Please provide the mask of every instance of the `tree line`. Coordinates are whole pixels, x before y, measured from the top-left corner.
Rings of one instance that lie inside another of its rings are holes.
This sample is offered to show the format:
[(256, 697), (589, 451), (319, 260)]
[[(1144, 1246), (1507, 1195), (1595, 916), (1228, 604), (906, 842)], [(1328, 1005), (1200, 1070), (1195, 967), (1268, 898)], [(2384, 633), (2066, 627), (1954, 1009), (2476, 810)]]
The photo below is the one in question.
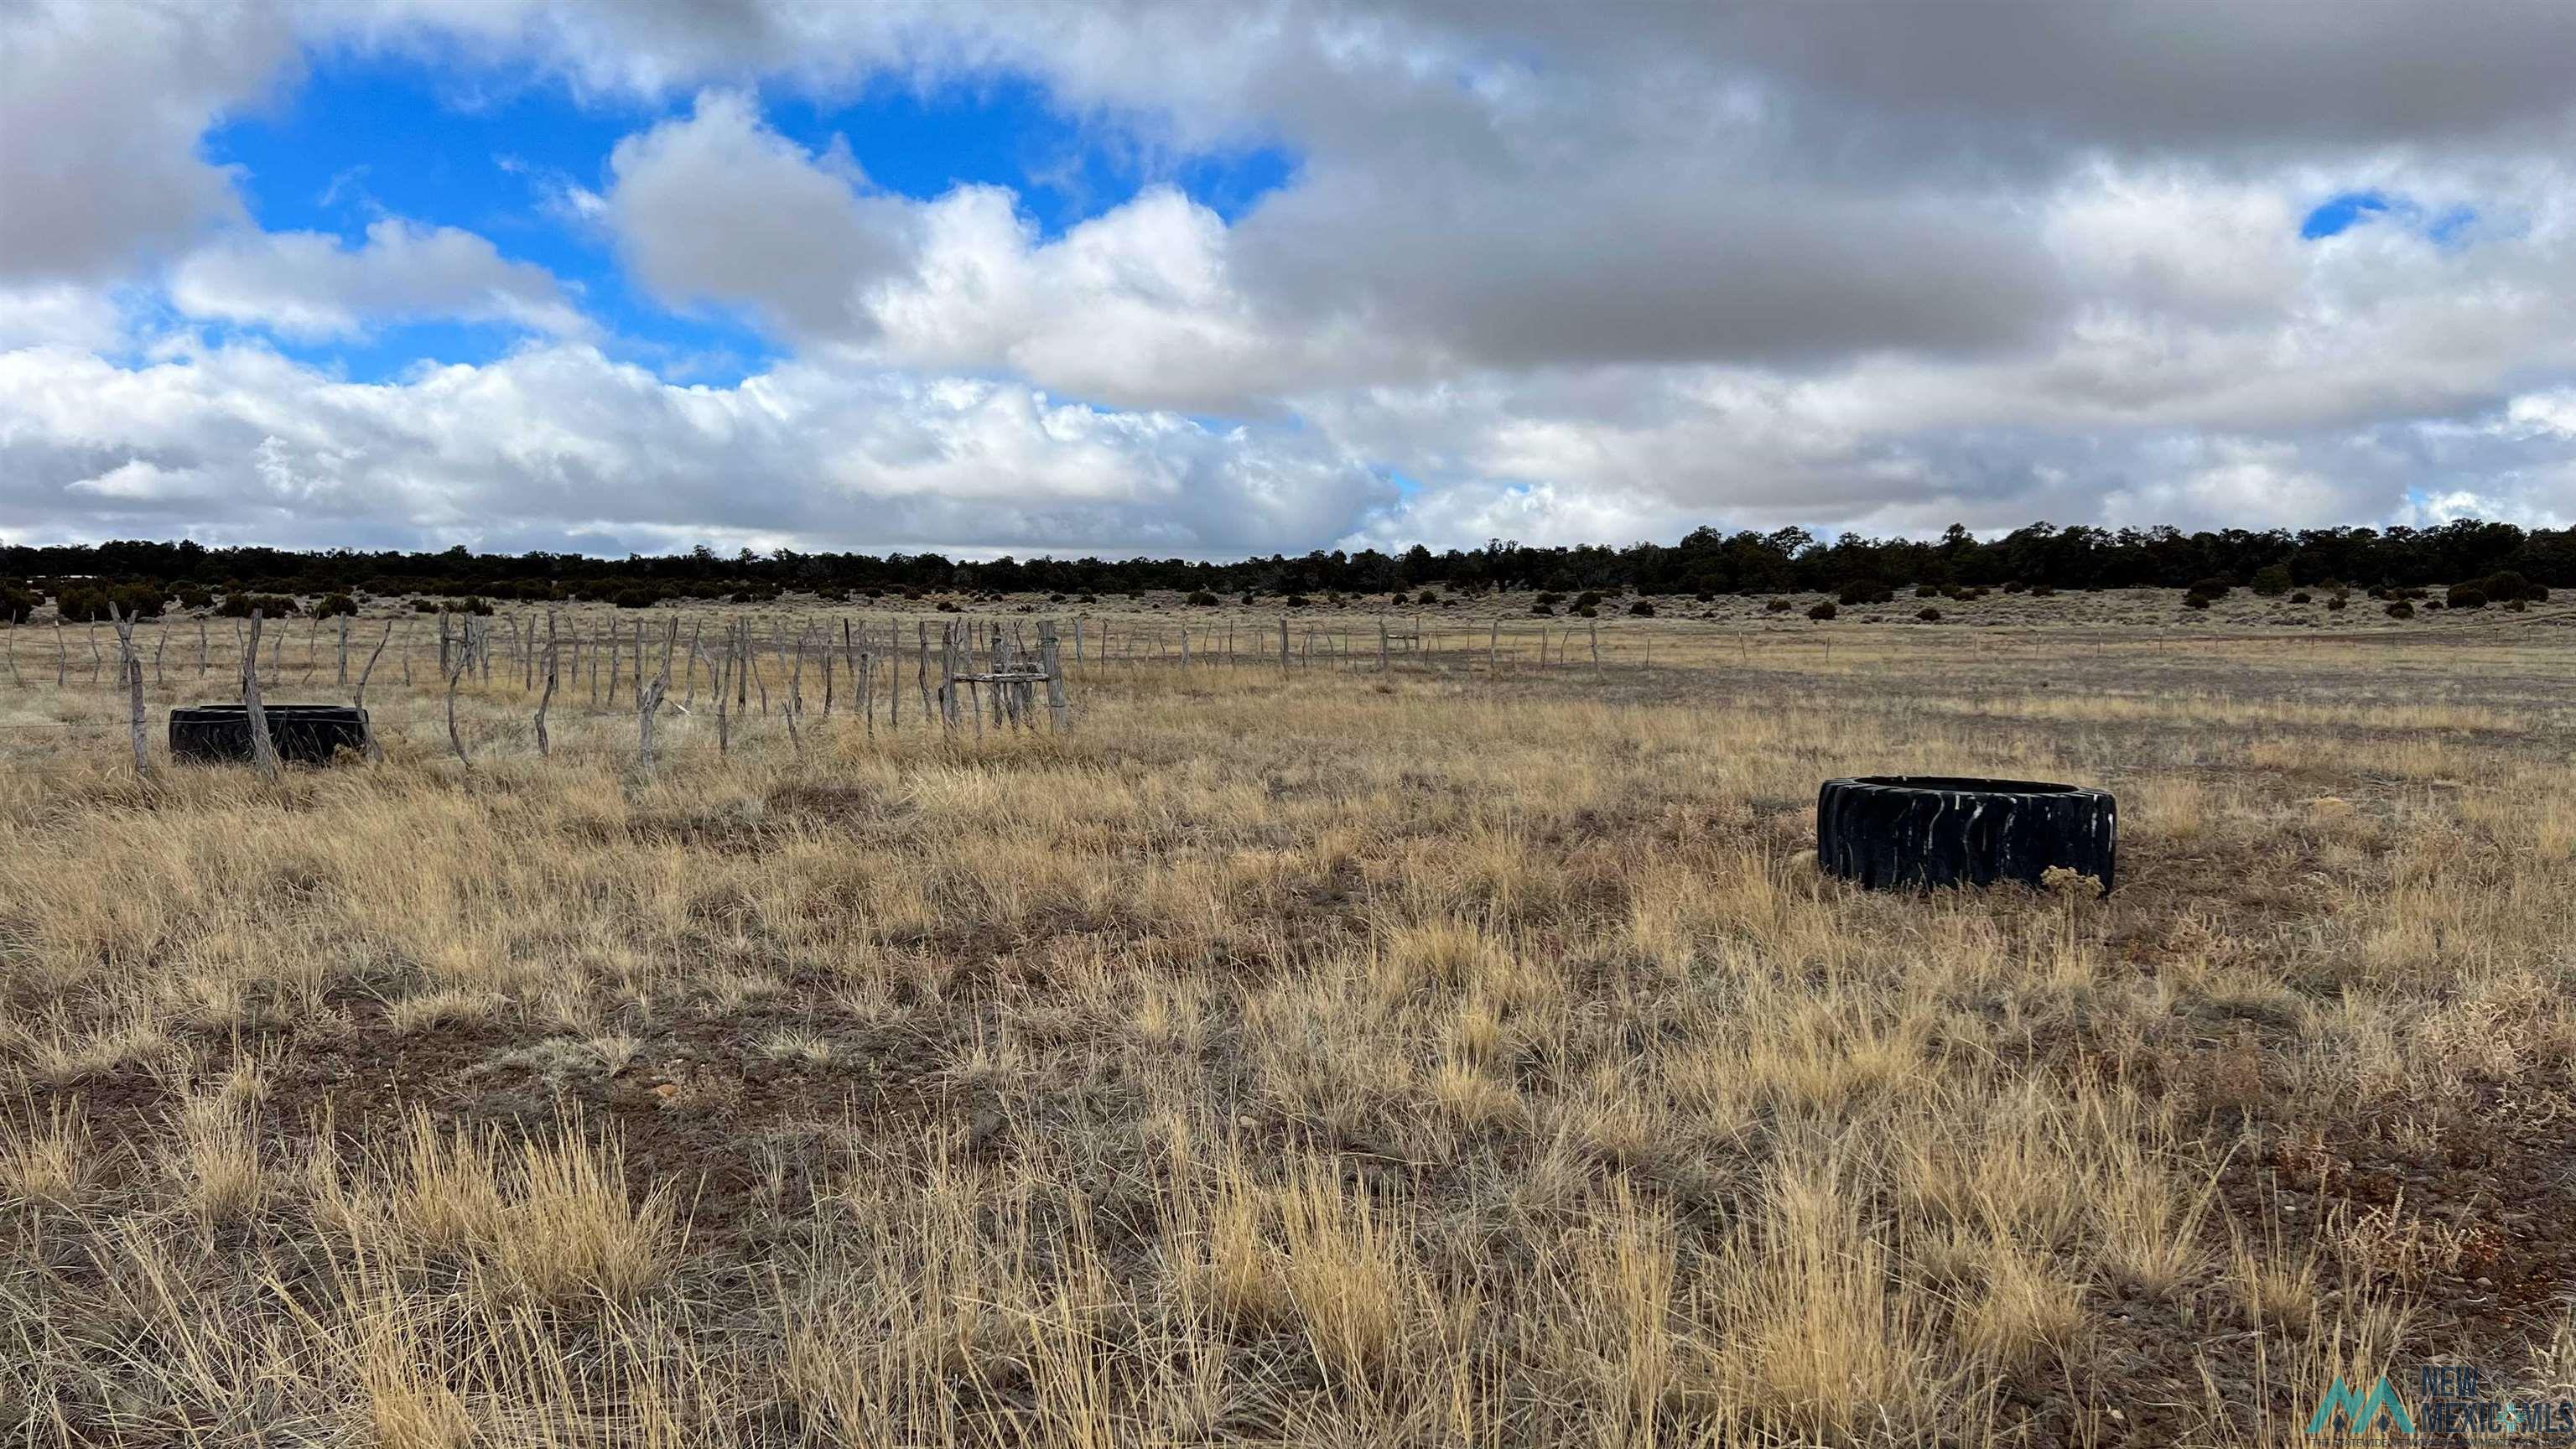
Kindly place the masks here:
[(0, 546), (0, 614), (19, 621), (42, 599), (70, 593), (86, 617), (105, 617), (111, 600), (126, 612), (158, 613), (164, 599), (196, 608), (247, 597), (431, 596), (483, 600), (600, 600), (638, 606), (676, 598), (756, 600), (791, 591), (837, 594), (1026, 593), (1094, 595), (1162, 590), (1257, 596), (1368, 595), (1440, 586), (1449, 590), (1602, 590), (1652, 594), (1769, 594), (1905, 587), (2187, 588), (2212, 581), (2241, 584), (2278, 569), (2296, 586), (2427, 587), (2515, 572), (2540, 587), (2576, 587), (2576, 532), (2462, 519), (2433, 527), (2197, 531), (2036, 523), (1987, 540), (1956, 524), (1935, 539), (1820, 536), (1801, 528), (1727, 532), (1705, 526), (1670, 544), (1534, 546), (1496, 539), (1477, 549), (1337, 550), (1221, 561), (1039, 557), (962, 561), (937, 553), (738, 552), (598, 557), (562, 552), (476, 553), (460, 546), (434, 552), (205, 547), (192, 541)]

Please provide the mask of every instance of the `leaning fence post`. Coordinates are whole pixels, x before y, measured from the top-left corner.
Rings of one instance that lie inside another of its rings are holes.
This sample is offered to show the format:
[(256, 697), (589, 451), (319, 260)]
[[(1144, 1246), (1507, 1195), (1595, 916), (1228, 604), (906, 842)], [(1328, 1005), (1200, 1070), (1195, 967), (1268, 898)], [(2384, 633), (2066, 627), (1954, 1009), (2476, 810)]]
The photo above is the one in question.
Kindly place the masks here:
[(462, 642), (452, 653), (446, 668), (447, 689), (445, 698), (446, 720), (452, 748), (464, 767), (470, 769), (470, 758), (461, 737), (456, 717), (456, 697), (463, 677), (472, 667), (471, 629), (469, 624), (463, 633)]
[(247, 643), (243, 660), (241, 678), (242, 695), (250, 732), (254, 766), (263, 777), (273, 781), (279, 774), (279, 762), (259, 694), (259, 640), (262, 624), (262, 610), (253, 607), (249, 617)]
[(120, 673), (124, 678), (129, 697), (131, 743), (138, 778), (148, 780), (151, 774), (146, 740), (143, 666), (133, 643), (132, 632), (134, 618), (111, 600), (109, 607), (120, 647)]
[[(384, 631), (361, 671), (353, 697), (353, 705), (364, 717), (364, 693), (373, 671), (395, 629), (395, 621), (388, 618)], [(363, 725), (366, 741), (366, 752), (371, 759), (383, 759), (383, 752), (370, 718)]]
[(720, 756), (729, 755), (729, 704), (727, 687), (732, 660), (732, 635), (729, 628), (724, 638), (722, 652), (709, 657), (709, 671), (714, 697)]
[[(534, 731), (541, 758), (550, 756), (550, 741), (547, 724), (547, 713), (557, 688), (559, 650), (555, 612), (550, 608), (546, 615), (546, 645), (544, 659), (543, 693), (534, 716)], [(530, 627), (533, 634), (533, 619)]]

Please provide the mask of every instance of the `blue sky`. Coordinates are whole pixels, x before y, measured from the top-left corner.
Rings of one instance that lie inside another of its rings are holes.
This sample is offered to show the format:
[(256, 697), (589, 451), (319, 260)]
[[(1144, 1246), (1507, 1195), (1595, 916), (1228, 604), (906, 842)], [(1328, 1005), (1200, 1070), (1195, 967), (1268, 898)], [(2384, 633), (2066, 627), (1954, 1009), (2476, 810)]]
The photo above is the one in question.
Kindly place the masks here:
[(1202, 0), (868, 0), (226, 0), (226, 4), (0, 0), (0, 104), (0, 538), (140, 536), (417, 546), (774, 547), (1193, 554), (1671, 538), (1701, 526), (1928, 533), (2065, 522), (2257, 526), (2412, 520), (2433, 509), (2576, 520), (2575, 248), (2573, 6), (2371, 6), (2327, 37), (2258, 8), (2099, 0), (2030, 27), (2024, 5), (1492, 6), (1437, 0), (1275, 0), (1254, 25)]
[(2457, 205), (2432, 214), (2409, 197), (2376, 189), (2356, 189), (2337, 193), (2316, 204), (2303, 218), (2300, 237), (2313, 241), (2333, 237), (2378, 218), (2392, 219), (2439, 245), (2455, 245), (2479, 218), (2475, 208)]
[[(560, 81), (493, 71), (458, 73), (405, 55), (317, 55), (299, 83), (209, 131), (202, 144), (207, 160), (234, 169), (249, 218), (264, 231), (320, 231), (356, 244), (368, 223), (386, 214), (485, 235), (506, 257), (546, 267), (604, 329), (607, 350), (683, 381), (729, 384), (783, 356), (777, 344), (743, 319), (702, 308), (675, 313), (644, 293), (620, 268), (609, 239), (556, 204), (566, 186), (600, 190), (617, 141), (690, 110), (686, 94), (653, 103), (612, 95), (579, 97)], [(1010, 187), (1044, 239), (1123, 204), (1149, 183), (1172, 184), (1231, 223), (1293, 177), (1295, 160), (1282, 146), (1251, 146), (1179, 157), (1152, 151), (1109, 122), (1069, 116), (1028, 79), (982, 78), (925, 89), (883, 82), (831, 101), (790, 94), (762, 99), (768, 127), (819, 154), (841, 139), (877, 188), (923, 201), (970, 182)], [(421, 363), (488, 363), (518, 342), (519, 330), (503, 323), (410, 322), (382, 325), (353, 340), (273, 339), (280, 351), (358, 381), (383, 380)], [(210, 335), (236, 335), (244, 329), (214, 324)]]

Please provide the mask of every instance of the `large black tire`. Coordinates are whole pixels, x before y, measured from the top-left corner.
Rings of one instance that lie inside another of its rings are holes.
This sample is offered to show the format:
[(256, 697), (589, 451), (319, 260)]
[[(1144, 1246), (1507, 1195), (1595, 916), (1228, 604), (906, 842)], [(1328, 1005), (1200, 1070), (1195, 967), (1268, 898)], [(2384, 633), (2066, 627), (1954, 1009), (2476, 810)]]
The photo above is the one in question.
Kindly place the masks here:
[(2116, 847), (2116, 803), (2106, 791), (2054, 783), (1966, 778), (1893, 776), (1838, 779), (1822, 784), (1816, 805), (1819, 868), (1874, 888), (1991, 884), (2005, 880), (2039, 884), (2043, 871), (2060, 866), (2099, 880), (2105, 891), (2112, 887)]
[[(263, 705), (272, 742), (282, 762), (328, 765), (340, 749), (363, 753), (369, 737), (368, 712), (354, 707), (316, 704)], [(251, 735), (246, 706), (235, 703), (172, 708), (169, 719), (170, 749), (175, 760), (205, 762), (248, 761), (252, 758)]]

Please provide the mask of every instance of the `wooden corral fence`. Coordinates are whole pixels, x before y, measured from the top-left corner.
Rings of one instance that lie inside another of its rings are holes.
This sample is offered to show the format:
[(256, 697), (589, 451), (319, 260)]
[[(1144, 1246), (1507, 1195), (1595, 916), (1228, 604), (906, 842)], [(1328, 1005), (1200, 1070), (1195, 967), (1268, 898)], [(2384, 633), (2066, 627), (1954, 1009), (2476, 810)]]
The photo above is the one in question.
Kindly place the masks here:
[[(260, 693), (328, 684), (362, 709), (381, 669), (395, 671), (408, 689), (422, 666), (436, 669), (451, 751), (470, 768), (473, 754), (456, 714), (459, 700), (516, 691), (533, 700), (532, 731), (540, 755), (552, 752), (551, 713), (567, 695), (592, 714), (634, 709), (638, 766), (652, 770), (658, 716), (712, 712), (719, 753), (730, 753), (734, 732), (752, 714), (780, 721), (799, 754), (812, 718), (857, 717), (870, 733), (915, 722), (960, 734), (1074, 726), (1071, 680), (1089, 673), (1152, 667), (1450, 671), (1499, 675), (1526, 670), (1604, 668), (1604, 646), (1595, 620), (1426, 622), (1421, 616), (1362, 619), (1285, 615), (1270, 621), (1074, 616), (1068, 636), (1056, 620), (817, 617), (792, 611), (638, 611), (630, 619), (541, 606), (482, 615), (448, 611), (365, 620), (326, 618), (111, 620), (116, 667), (110, 672), (99, 627), (51, 623), (56, 686), (69, 689), (74, 679), (128, 696), (137, 769), (149, 771), (143, 683), (225, 674), (250, 711), (257, 766), (273, 771)], [(3, 646), (13, 682), (24, 685), (14, 629)], [(1650, 637), (1627, 662), (1652, 663)], [(136, 624), (151, 623), (148, 654)]]

